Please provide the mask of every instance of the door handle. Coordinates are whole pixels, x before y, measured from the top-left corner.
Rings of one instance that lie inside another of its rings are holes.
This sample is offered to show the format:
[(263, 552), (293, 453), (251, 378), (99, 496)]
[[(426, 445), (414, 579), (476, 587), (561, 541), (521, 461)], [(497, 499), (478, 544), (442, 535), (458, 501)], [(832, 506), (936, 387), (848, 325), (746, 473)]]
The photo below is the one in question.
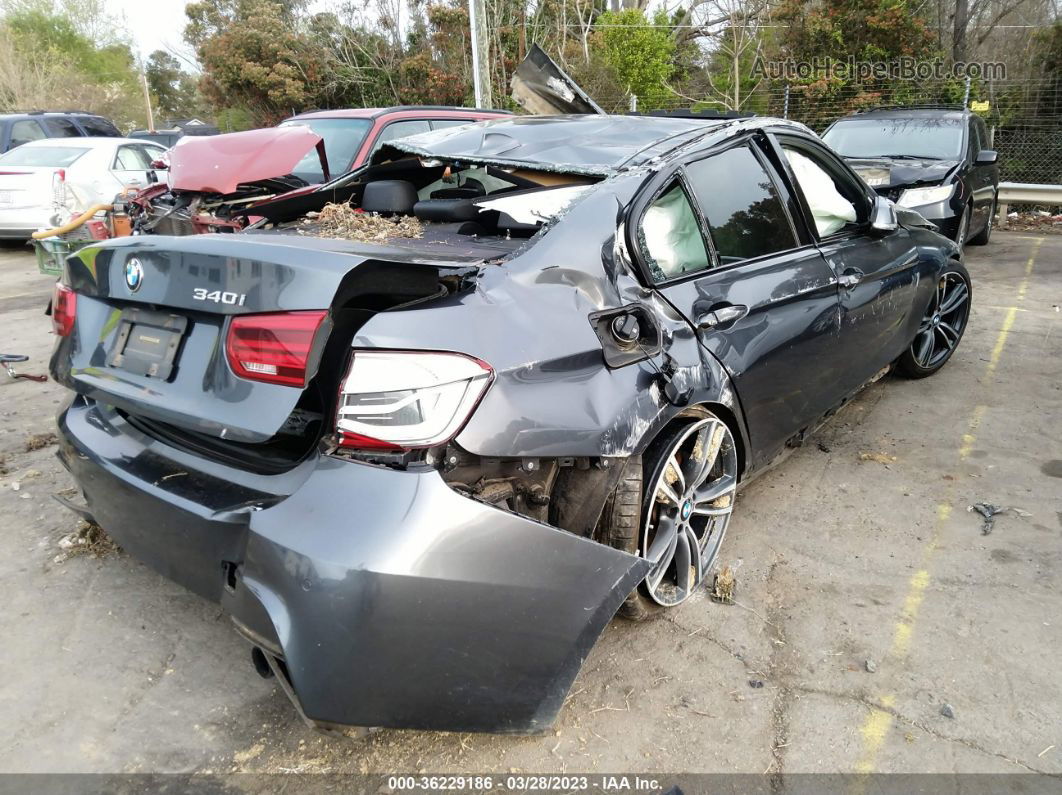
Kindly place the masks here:
[(864, 272), (856, 268), (846, 268), (838, 278), (838, 282), (840, 286), (846, 289), (852, 289), (860, 283), (864, 276)]
[(701, 315), (697, 320), (697, 327), (702, 330), (713, 329), (720, 329), (731, 325), (748, 314), (749, 308), (745, 305), (725, 305)]

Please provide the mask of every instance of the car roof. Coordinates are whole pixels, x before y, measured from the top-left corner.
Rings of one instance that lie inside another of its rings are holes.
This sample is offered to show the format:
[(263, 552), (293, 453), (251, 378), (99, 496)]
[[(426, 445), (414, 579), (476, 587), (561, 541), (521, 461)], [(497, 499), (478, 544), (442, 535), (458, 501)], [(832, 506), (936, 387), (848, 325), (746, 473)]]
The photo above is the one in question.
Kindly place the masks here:
[(105, 118), (97, 114), (85, 111), (14, 111), (16, 112), (0, 113), (0, 119), (21, 119), (25, 118), (60, 117), (68, 117), (72, 116), (81, 117)]
[(108, 136), (75, 136), (73, 137), (47, 138), (27, 142), (18, 147), (55, 147), (74, 146), (93, 149), (111, 147), (124, 144), (136, 144), (141, 145), (154, 143), (148, 140)]
[(437, 112), (462, 117), (473, 117), (479, 115), (512, 115), (509, 111), (448, 106), (423, 106), (400, 106), (377, 108), (355, 108), (311, 111), (295, 115), (284, 121), (299, 119), (342, 118), (376, 118), (389, 114), (401, 114), (418, 115), (426, 112), (433, 113)]
[(878, 108), (855, 112), (837, 121), (870, 117), (879, 118), (930, 118), (960, 120), (969, 116), (971, 112), (961, 108), (941, 106), (942, 107), (911, 107)]
[(423, 156), (461, 158), (502, 164), (513, 163), (562, 172), (608, 175), (622, 168), (639, 166), (709, 134), (779, 125), (806, 131), (803, 125), (772, 118), (732, 119), (696, 119), (618, 115), (573, 115), (569, 116), (517, 116), (412, 136), (389, 143), (392, 148)]

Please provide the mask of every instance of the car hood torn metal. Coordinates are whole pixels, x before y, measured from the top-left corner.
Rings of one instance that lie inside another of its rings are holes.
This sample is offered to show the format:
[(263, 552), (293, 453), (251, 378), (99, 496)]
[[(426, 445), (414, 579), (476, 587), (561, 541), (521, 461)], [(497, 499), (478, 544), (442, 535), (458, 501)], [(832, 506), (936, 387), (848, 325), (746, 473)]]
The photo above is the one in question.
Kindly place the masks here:
[(328, 173), (322, 137), (304, 125), (279, 128), (270, 128), (206, 137), (183, 137), (170, 152), (170, 187), (175, 190), (227, 194), (234, 193), (239, 185), (287, 175), (311, 149), (317, 147), (326, 177)]

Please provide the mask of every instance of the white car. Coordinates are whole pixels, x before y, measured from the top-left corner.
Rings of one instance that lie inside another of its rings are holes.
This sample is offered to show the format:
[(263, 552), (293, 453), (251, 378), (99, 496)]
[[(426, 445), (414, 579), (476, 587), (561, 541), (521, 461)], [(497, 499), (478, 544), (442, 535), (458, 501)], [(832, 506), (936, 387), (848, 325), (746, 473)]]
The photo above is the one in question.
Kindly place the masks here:
[(166, 171), (154, 172), (150, 165), (166, 151), (163, 146), (144, 140), (108, 137), (36, 139), (0, 155), (0, 238), (27, 240), (34, 231), (61, 223), (99, 203), (111, 203), (117, 194), (128, 186), (146, 187), (153, 178), (148, 177), (152, 171), (160, 181), (166, 181)]

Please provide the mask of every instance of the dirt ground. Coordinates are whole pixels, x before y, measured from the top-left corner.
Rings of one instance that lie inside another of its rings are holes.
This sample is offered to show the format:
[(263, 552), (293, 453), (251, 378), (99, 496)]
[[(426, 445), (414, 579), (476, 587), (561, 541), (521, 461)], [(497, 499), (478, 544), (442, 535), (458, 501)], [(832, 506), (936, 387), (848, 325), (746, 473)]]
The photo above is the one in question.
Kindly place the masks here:
[[(122, 554), (68, 556), (59, 540), (76, 529), (79, 521), (49, 497), (72, 486), (47, 437), (63, 390), (55, 385), (0, 379), (0, 586), (4, 598), (0, 618), (0, 772), (284, 772), (551, 771), (700, 772), (1062, 772), (1062, 313), (1062, 238), (999, 233), (989, 246), (968, 251), (976, 298), (970, 326), (955, 359), (937, 376), (917, 382), (888, 377), (866, 391), (805, 446), (742, 492), (720, 561), (736, 569), (736, 605), (724, 606), (699, 596), (664, 619), (639, 625), (614, 620), (588, 658), (553, 732), (528, 738), (381, 730), (366, 737), (334, 739), (305, 728), (276, 684), (255, 675), (249, 650), (220, 611)], [(25, 372), (45, 372), (52, 344), (49, 320), (42, 314), (51, 286), (24, 249), (9, 245), (0, 251), (0, 349), (32, 355)], [(966, 510), (975, 501), (1010, 506), (985, 536), (981, 517)]]

